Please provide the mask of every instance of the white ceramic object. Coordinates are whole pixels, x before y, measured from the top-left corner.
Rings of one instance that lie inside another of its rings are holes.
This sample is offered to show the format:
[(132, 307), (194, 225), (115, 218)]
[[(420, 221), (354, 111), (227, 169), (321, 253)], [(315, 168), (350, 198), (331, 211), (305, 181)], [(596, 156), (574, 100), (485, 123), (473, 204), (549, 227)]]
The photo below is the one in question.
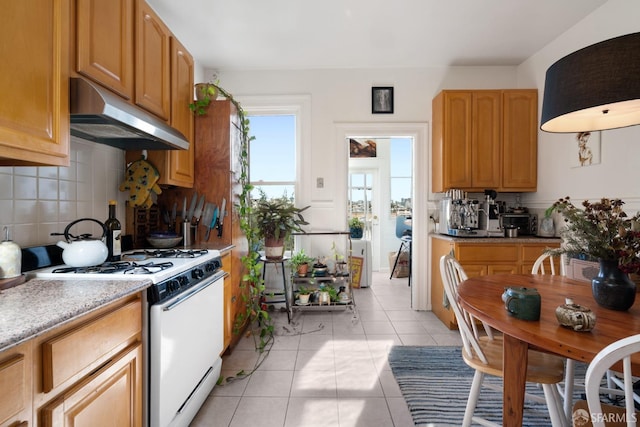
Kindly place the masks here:
[(105, 262), (108, 256), (108, 250), (105, 244), (99, 240), (85, 240), (83, 241), (77, 241), (70, 243), (64, 241), (60, 241), (56, 244), (63, 249), (62, 257), (65, 264), (71, 267), (86, 267), (99, 265)]
[(4, 226), (5, 236), (5, 240), (0, 243), (0, 279), (6, 279), (20, 276), (21, 272), (21, 266), (22, 254), (20, 246), (14, 242), (9, 240), (8, 228)]
[[(104, 241), (106, 237), (106, 228), (102, 222), (91, 218), (84, 218), (71, 222), (65, 229), (64, 234), (66, 241), (60, 241), (56, 244), (63, 249), (62, 258), (65, 264), (71, 267), (83, 267), (96, 266), (105, 262), (108, 256), (108, 249)], [(103, 228), (103, 234), (101, 239), (90, 239), (72, 240), (69, 232), (71, 227), (75, 224), (82, 221), (92, 221), (97, 223)]]

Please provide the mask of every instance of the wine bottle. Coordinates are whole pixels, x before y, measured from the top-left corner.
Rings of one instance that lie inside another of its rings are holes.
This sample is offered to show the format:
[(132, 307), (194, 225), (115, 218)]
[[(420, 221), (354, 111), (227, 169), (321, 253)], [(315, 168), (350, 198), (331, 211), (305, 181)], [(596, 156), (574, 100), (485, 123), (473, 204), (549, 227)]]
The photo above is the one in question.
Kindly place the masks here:
[(109, 200), (109, 217), (105, 222), (105, 226), (107, 230), (107, 240), (108, 256), (107, 260), (111, 262), (120, 261), (121, 257), (121, 223), (116, 217), (116, 200)]

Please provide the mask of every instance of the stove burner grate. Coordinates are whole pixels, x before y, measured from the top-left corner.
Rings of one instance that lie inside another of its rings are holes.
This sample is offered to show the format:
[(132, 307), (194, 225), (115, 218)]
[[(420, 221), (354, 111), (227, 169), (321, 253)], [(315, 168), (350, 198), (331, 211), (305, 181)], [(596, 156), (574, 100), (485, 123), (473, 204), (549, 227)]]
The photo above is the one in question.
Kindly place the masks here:
[(112, 274), (116, 273), (131, 274), (152, 274), (173, 267), (173, 262), (163, 262), (159, 263), (153, 262), (149, 262), (145, 264), (134, 262), (110, 262), (98, 266), (82, 267), (63, 267), (54, 269), (51, 273), (65, 273), (88, 274)]

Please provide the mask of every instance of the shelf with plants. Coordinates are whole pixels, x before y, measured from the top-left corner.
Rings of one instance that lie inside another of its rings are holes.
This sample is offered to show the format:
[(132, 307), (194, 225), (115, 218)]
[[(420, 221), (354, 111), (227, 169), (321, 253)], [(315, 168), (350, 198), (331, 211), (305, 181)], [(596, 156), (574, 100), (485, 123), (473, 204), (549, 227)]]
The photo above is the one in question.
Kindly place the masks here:
[[(294, 233), (294, 235), (310, 237), (317, 236), (344, 236), (348, 254), (346, 258), (338, 251), (334, 242), (331, 249), (333, 253), (332, 258), (333, 264), (329, 266), (325, 256), (316, 258), (314, 264), (310, 266), (308, 273), (304, 274), (299, 274), (296, 269), (292, 268), (290, 284), (290, 288), (287, 293), (290, 300), (289, 307), (291, 311), (295, 310), (306, 311), (325, 311), (344, 310), (355, 306), (351, 285), (353, 276), (349, 261), (351, 257), (351, 241), (350, 232), (318, 232)], [(307, 302), (305, 295), (310, 295)]]

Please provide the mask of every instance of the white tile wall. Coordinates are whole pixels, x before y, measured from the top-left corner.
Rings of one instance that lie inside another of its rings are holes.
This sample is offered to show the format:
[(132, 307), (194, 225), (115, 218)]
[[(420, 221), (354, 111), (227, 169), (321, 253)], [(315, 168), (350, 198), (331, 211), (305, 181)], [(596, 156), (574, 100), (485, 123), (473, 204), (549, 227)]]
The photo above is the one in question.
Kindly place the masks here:
[[(128, 195), (119, 191), (118, 187), (124, 176), (125, 166), (124, 151), (104, 145), (72, 138), (70, 159), (71, 163), (69, 167), (0, 167), (0, 226), (8, 228), (11, 239), (23, 247), (54, 243), (63, 238), (59, 236), (50, 236), (51, 232), (63, 232), (68, 224), (77, 219), (84, 218), (92, 218), (102, 221), (106, 220), (108, 213), (108, 201), (114, 199), (118, 201), (117, 216), (125, 228), (125, 203)], [(72, 234), (89, 232), (96, 236), (100, 234), (99, 226), (93, 222), (82, 221), (71, 229)]]

